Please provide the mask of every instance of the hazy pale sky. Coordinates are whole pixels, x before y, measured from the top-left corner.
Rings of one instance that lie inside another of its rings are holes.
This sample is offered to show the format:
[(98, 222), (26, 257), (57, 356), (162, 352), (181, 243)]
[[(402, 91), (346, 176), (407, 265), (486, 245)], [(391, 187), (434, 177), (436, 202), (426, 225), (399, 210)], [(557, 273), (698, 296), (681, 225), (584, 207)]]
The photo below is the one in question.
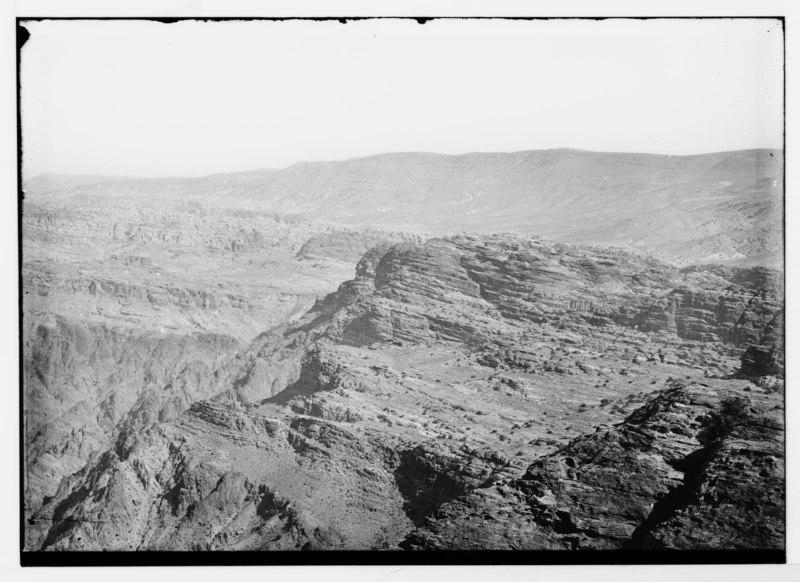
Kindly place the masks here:
[(188, 21), (171, 24), (146, 21), (93, 21), (25, 22), (32, 35), (21, 54), (24, 177), (46, 172), (151, 176), (184, 175), (284, 167), (301, 160), (332, 160), (392, 151), (426, 151), (450, 153), (558, 148), (684, 154), (763, 147), (782, 148), (783, 117), (783, 37), (779, 20), (555, 20), (533, 21), (483, 20), (434, 20), (421, 25), (412, 20), (325, 21)]

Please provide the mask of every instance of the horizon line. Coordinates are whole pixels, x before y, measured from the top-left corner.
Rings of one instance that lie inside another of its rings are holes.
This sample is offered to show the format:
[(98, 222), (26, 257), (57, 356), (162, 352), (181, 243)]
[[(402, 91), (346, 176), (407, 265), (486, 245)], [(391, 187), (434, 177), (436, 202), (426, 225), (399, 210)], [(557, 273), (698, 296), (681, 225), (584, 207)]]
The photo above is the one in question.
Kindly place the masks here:
[(593, 150), (565, 147), (530, 149), (511, 151), (474, 151), (452, 154), (429, 151), (389, 151), (337, 159), (300, 160), (281, 167), (272, 168), (264, 167), (230, 171), (222, 171), (196, 175), (180, 175), (176, 174), (148, 176), (142, 175), (55, 172), (48, 171), (40, 172), (29, 178), (23, 180), (23, 184), (32, 180), (48, 176), (66, 176), (104, 178), (112, 180), (159, 180), (182, 179), (201, 179), (217, 176), (234, 175), (261, 172), (280, 172), (302, 164), (311, 164), (344, 163), (387, 156), (418, 155), (449, 157), (460, 157), (482, 155), (514, 155), (537, 152), (576, 152), (580, 153), (683, 158), (762, 151), (774, 151), (784, 153), (784, 147), (759, 147), (729, 150), (724, 150), (690, 154), (672, 154), (648, 152), (636, 152)]

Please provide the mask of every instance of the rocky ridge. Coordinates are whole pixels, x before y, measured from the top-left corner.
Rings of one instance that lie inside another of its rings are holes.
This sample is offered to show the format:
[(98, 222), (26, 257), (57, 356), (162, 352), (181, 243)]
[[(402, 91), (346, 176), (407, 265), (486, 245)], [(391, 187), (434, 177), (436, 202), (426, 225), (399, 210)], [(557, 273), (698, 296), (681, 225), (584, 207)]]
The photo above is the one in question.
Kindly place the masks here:
[[(446, 547), (449, 541), (470, 548), (470, 526), (458, 516), (495, 502), (490, 484), (524, 481), (541, 460), (544, 483), (553, 457), (569, 455), (576, 463), (582, 435), (597, 429), (637, 471), (635, 447), (644, 445), (650, 460), (641, 461), (649, 490), (631, 495), (631, 508), (594, 518), (569, 507), (580, 504), (576, 492), (557, 499), (558, 512), (570, 511), (563, 531), (545, 530), (524, 540), (515, 519), (546, 523), (552, 512), (536, 520), (514, 505), (507, 515), (494, 506), (483, 513), (502, 517), (494, 544), (545, 544), (536, 547), (605, 547), (632, 543), (633, 533), (648, 520), (649, 508), (678, 489), (681, 469), (669, 465), (703, 448), (699, 416), (718, 417), (728, 394), (753, 399), (746, 418), (767, 416), (763, 447), (772, 461), (765, 477), (754, 475), (750, 491), (767, 483), (774, 506), (750, 517), (764, 530), (749, 540), (775, 548), (781, 541), (779, 488), (782, 454), (773, 437), (781, 432), (770, 406), (780, 406), (781, 370), (768, 386), (735, 377), (749, 345), (771, 345), (783, 303), (781, 274), (773, 270), (700, 267), (678, 269), (644, 254), (606, 248), (572, 247), (529, 236), (455, 236), (421, 243), (382, 244), (364, 254), (355, 275), (294, 322), (282, 324), (256, 337), (248, 347), (215, 366), (208, 386), (183, 414), (119, 433), (115, 445), (67, 478), (30, 518), (29, 547), (52, 549), (238, 549), (337, 548)], [(694, 475), (697, 479), (728, 474), (750, 445), (735, 448), (735, 431), (715, 441), (714, 472)], [(687, 530), (675, 513), (637, 537), (636, 543), (675, 545), (681, 534), (652, 533)], [(709, 527), (720, 527), (747, 496), (736, 490), (722, 516), (702, 502), (681, 506), (702, 516)], [(610, 477), (586, 444), (587, 473), (600, 489)], [(633, 410), (652, 411), (655, 400), (666, 411), (686, 406), (693, 419)], [(677, 377), (686, 377), (687, 386), (657, 395)], [(450, 522), (464, 525), (462, 537), (445, 529)], [(644, 425), (650, 432), (643, 442), (631, 436)], [(589, 518), (608, 524), (613, 532), (599, 532)], [(716, 536), (719, 544), (742, 542)]]

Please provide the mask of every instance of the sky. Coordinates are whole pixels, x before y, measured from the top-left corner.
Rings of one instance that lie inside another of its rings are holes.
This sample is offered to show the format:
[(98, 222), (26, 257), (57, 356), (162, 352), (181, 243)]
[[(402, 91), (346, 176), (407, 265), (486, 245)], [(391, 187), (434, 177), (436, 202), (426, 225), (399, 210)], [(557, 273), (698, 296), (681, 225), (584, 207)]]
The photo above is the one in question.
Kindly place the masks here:
[(23, 23), (32, 35), (20, 54), (24, 178), (45, 172), (140, 176), (190, 176), (264, 168), (283, 168), (299, 161), (334, 160), (397, 151), (455, 153), (566, 148), (679, 155), (752, 148), (783, 147), (783, 34), (780, 21), (748, 19), (680, 20), (553, 20), (531, 21), (453, 19), (429, 21), (422, 26), (413, 20), (319, 21), (186, 21), (170, 24), (148, 21), (34, 21)]

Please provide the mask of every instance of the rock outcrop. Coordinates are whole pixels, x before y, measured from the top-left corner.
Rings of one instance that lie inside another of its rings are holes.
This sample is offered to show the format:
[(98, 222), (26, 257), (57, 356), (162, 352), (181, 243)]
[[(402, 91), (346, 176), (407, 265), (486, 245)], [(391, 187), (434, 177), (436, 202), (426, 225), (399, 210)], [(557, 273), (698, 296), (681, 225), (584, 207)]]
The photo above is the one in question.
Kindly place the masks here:
[(373, 342), (455, 341), (474, 345), (510, 333), (509, 327), (534, 324), (579, 330), (588, 327), (622, 326), (649, 333), (665, 334), (687, 341), (727, 343), (741, 348), (759, 342), (783, 304), (781, 273), (764, 269), (706, 268), (693, 267), (680, 270), (653, 258), (624, 251), (555, 245), (547, 241), (511, 236), (474, 237), (460, 236), (417, 245), (401, 244), (368, 253), (357, 268), (357, 279), (342, 285), (338, 292), (313, 308), (310, 314), (332, 314), (329, 335), (351, 345), (367, 345)]
[(424, 241), (424, 237), (418, 234), (401, 231), (385, 231), (367, 229), (363, 230), (335, 230), (331, 232), (314, 235), (306, 241), (297, 253), (296, 257), (300, 259), (309, 260), (330, 259), (355, 263), (359, 261), (367, 251), (376, 246), (388, 243), (411, 242), (419, 243)]
[[(395, 541), (398, 531), (409, 530), (417, 515), (424, 515), (466, 489), (469, 482), (455, 453), (444, 461), (420, 448), (404, 451), (385, 446), (370, 435), (347, 429), (344, 425), (306, 416), (297, 416), (288, 421), (271, 419), (237, 406), (197, 402), (179, 421), (120, 435), (117, 443), (94, 463), (65, 480), (52, 500), (30, 521), (53, 523), (40, 542), (42, 549), (99, 550), (213, 550), (362, 549), (387, 547)], [(484, 465), (474, 467), (471, 483), (475, 485)]]
[(26, 450), (25, 480), (29, 511), (39, 506), (43, 496), (53, 495), (61, 478), (84, 466), (92, 454), (108, 448), (121, 428), (134, 429), (175, 418), (195, 401), (213, 394), (213, 370), (243, 347), (237, 339), (219, 334), (190, 334), (181, 336), (123, 330), (56, 317), (51, 320), (29, 320), (25, 335), (25, 358), (23, 362), (26, 413), (24, 430)]
[(760, 395), (756, 404), (747, 393), (692, 385), (670, 389), (656, 396), (621, 423), (575, 439), (566, 446), (532, 464), (522, 477), (489, 483), (443, 506), (400, 544), (407, 549), (441, 550), (446, 549), (645, 549), (784, 548), (784, 475), (782, 407), (778, 399)]

